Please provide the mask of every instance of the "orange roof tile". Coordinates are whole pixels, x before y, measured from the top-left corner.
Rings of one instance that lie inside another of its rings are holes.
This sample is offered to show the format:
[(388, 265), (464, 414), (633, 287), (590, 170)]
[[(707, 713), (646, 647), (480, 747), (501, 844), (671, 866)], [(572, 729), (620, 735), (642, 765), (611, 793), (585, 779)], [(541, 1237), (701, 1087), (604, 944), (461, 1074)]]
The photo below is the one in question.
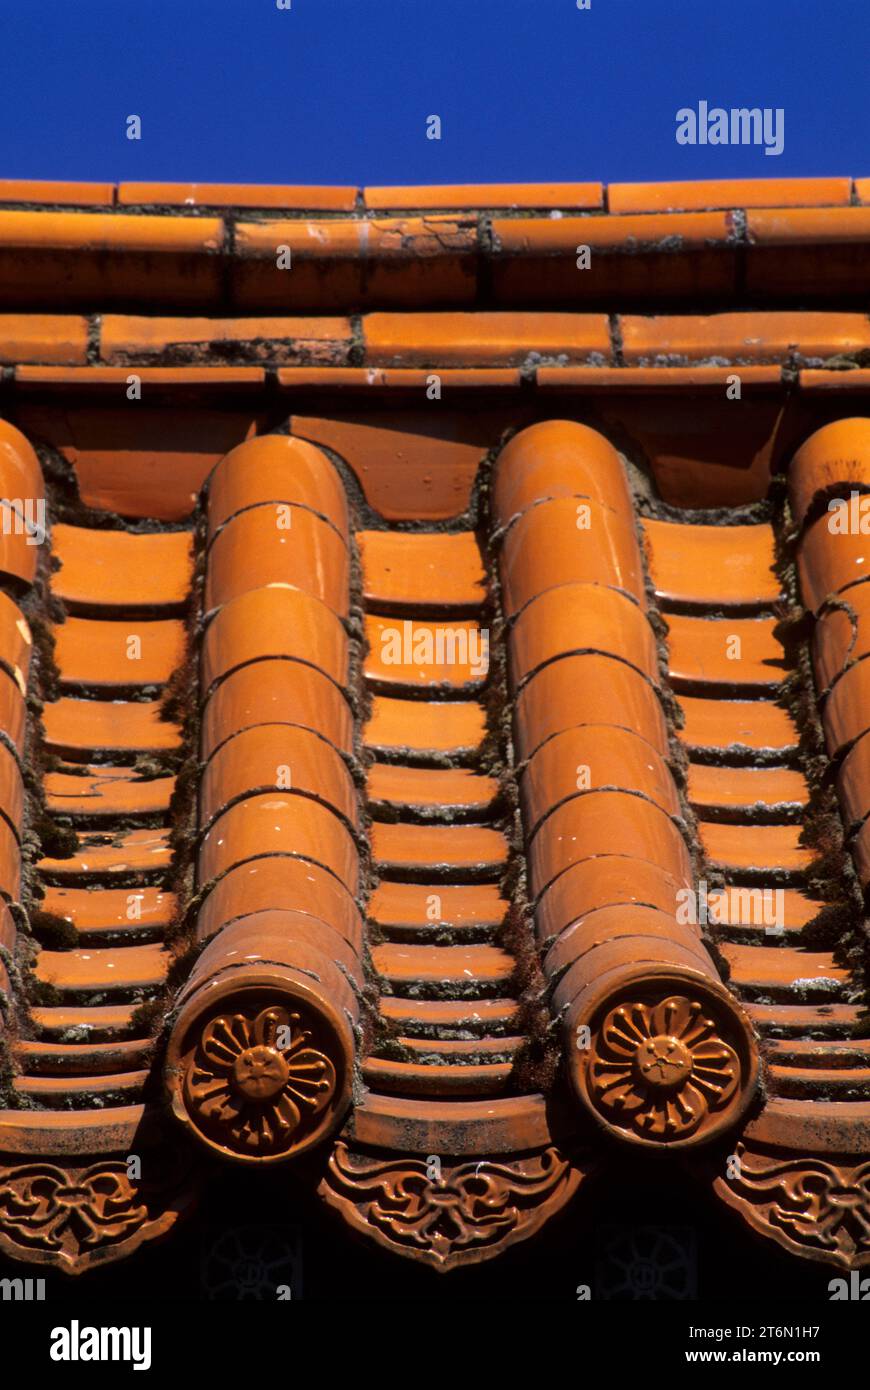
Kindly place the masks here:
[(738, 208), (849, 205), (852, 181), (848, 178), (792, 178), (788, 179), (741, 179), (663, 183), (634, 183), (610, 185), (607, 191), (607, 207), (613, 213), (662, 212)]
[(258, 185), (239, 185), (219, 183), (122, 182), (118, 189), (118, 204), (124, 206), (157, 205), (195, 207), (230, 207), (317, 211), (351, 211), (356, 204), (357, 190), (351, 187)]
[(78, 206), (97, 205), (113, 205), (115, 189), (110, 183), (61, 181), (53, 180), (28, 180), (0, 179), (0, 202), (17, 203), (30, 203)]
[(411, 208), (452, 210), (486, 208), (498, 209), (543, 208), (599, 209), (602, 205), (603, 190), (599, 183), (553, 183), (549, 184), (514, 184), (394, 186), (368, 187), (362, 191), (366, 207), (374, 211), (386, 211)]
[(363, 327), (366, 360), (376, 366), (387, 366), (452, 364), (458, 362), (482, 365), (522, 363), (532, 354), (536, 357), (563, 357), (569, 360), (610, 357), (610, 332), (605, 315), (539, 314), (518, 313), (492, 314), (475, 312), (462, 314), (370, 314), (365, 317)]
[[(369, 1241), (442, 1271), (492, 1257), (539, 1232), (618, 1146), (629, 1174), (647, 1149), (678, 1149), (696, 1174), (720, 1138), (741, 1172), (715, 1191), (757, 1231), (798, 1256), (858, 1268), (864, 1256), (845, 1218), (820, 1256), (822, 1221), (783, 1222), (770, 1166), (784, 1160), (798, 1183), (829, 1169), (844, 1210), (870, 1219), (857, 1174), (866, 1156), (868, 1049), (860, 1039), (862, 895), (870, 884), (870, 609), (861, 503), (869, 478), (864, 181), (830, 178), (613, 186), (591, 184), (349, 189), (137, 184), (0, 186), (0, 355), (8, 422), (0, 426), (0, 1030), (13, 1071), (0, 1114), (0, 1251), (74, 1274), (166, 1234), (210, 1179), (196, 1153), (249, 1166), (286, 1162), (304, 1202), (316, 1194)], [(130, 1222), (92, 1248), (72, 1221), (55, 1244), (16, 1221), (34, 1164), (77, 1192), (110, 1179)], [(186, 1177), (151, 1163), (141, 1183), (125, 1163), (147, 1140), (192, 1160)], [(377, 1214), (383, 1191), (415, 1194), (415, 1234)], [(817, 814), (818, 786), (836, 788), (843, 814)], [(480, 1224), (476, 1194), (483, 1190), (496, 1220)], [(458, 1204), (455, 1227), (444, 1226), (444, 1191)]]

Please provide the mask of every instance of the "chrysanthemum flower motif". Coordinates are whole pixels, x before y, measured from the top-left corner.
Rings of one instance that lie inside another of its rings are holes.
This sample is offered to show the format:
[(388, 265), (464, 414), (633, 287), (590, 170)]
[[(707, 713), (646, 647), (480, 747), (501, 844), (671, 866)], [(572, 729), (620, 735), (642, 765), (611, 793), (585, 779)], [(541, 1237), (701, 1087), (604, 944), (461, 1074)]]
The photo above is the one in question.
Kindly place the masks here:
[(281, 1153), (296, 1144), (302, 1132), (329, 1101), (335, 1091), (336, 1073), (330, 1058), (310, 1045), (311, 1032), (303, 1027), (300, 1014), (275, 1005), (252, 1015), (240, 1012), (215, 1017), (206, 1025), (185, 1076), (184, 1091), (189, 1111), (203, 1129), (214, 1134), (224, 1146), (252, 1155)]
[(705, 1013), (703, 1004), (681, 996), (671, 996), (655, 1005), (629, 1001), (611, 1010), (602, 1024), (589, 1059), (589, 1091), (597, 1106), (623, 1127), (632, 1127), (641, 1137), (662, 1141), (685, 1138), (700, 1128), (712, 1111), (720, 1111), (734, 1098), (740, 1079), (740, 1064), (736, 1052), (718, 1035), (718, 1025)]

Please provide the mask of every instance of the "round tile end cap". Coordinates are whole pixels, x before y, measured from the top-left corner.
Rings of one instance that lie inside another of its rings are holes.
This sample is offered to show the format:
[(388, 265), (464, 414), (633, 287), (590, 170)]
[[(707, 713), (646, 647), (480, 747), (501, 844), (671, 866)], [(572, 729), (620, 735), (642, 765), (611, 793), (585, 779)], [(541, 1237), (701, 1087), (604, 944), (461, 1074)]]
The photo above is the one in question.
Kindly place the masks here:
[(350, 1022), (300, 974), (282, 966), (261, 963), (231, 967), (205, 982), (183, 1004), (170, 1038), (163, 1074), (173, 1114), (205, 1146), (222, 1157), (245, 1163), (273, 1163), (295, 1158), (324, 1140), (340, 1123), (351, 1101), (353, 1038)]
[(573, 1003), (566, 1017), (568, 1065), (573, 1090), (598, 1127), (620, 1141), (651, 1148), (681, 1149), (707, 1143), (737, 1124), (756, 1094), (759, 1070), (758, 1052), (752, 1026), (740, 1006), (721, 985), (689, 969), (644, 963), (590, 996), (588, 990)]

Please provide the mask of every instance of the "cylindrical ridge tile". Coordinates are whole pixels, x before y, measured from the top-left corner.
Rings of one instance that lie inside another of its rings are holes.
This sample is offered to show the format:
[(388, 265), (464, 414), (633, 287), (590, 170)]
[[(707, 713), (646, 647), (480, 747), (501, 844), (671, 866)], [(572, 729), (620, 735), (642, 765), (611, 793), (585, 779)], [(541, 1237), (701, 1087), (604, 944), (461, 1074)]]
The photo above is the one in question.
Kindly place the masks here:
[(520, 758), (529, 758), (545, 739), (583, 722), (592, 724), (607, 723), (636, 731), (664, 757), (668, 752), (668, 733), (661, 702), (650, 682), (633, 668), (620, 660), (595, 654), (565, 656), (543, 668), (520, 690), (515, 707), (515, 729)]
[(8, 422), (0, 420), (0, 573), (28, 587), (35, 579), (40, 545), (45, 539), (47, 522), (45, 489), (40, 466), (35, 450), (23, 434)]
[(541, 666), (561, 655), (582, 651), (595, 651), (622, 658), (656, 683), (659, 672), (655, 638), (649, 622), (641, 608), (622, 591), (594, 583), (572, 583), (549, 589), (532, 599), (519, 615), (510, 632), (511, 680), (514, 688)]
[(692, 867), (684, 838), (671, 818), (652, 802), (631, 793), (602, 791), (583, 794), (559, 806), (541, 823), (529, 842), (527, 851), (532, 895), (536, 898), (548, 884), (573, 864), (590, 857), (619, 851), (658, 864), (676, 878), (684, 877)]
[(200, 823), (203, 827), (234, 801), (245, 795), (266, 790), (292, 791), (314, 797), (355, 825), (358, 817), (356, 793), (348, 767), (333, 746), (313, 732), (293, 725), (270, 723), (248, 728), (229, 738), (210, 758), (203, 772), (200, 787)]
[(812, 639), (812, 656), (818, 692), (823, 693), (840, 677), (848, 666), (870, 654), (870, 584), (862, 583), (851, 588), (843, 595), (823, 607), (816, 622)]
[(207, 760), (219, 746), (238, 732), (256, 725), (277, 723), (310, 729), (344, 752), (351, 752), (353, 744), (353, 716), (346, 697), (328, 677), (315, 668), (293, 660), (259, 659), (233, 671), (216, 686), (205, 703), (201, 723), (201, 756)]
[(22, 695), (26, 695), (26, 690), (33, 644), (32, 634), (29, 625), (18, 607), (6, 593), (0, 593), (0, 658), (11, 673)]
[(806, 440), (793, 457), (788, 474), (789, 497), (794, 521), (798, 526), (803, 523), (816, 494), (835, 488), (845, 488), (847, 496), (850, 484), (870, 488), (870, 419), (858, 417), (834, 421), (817, 430)]
[(215, 681), (248, 662), (270, 657), (278, 657), (300, 661), (319, 669), (340, 687), (346, 682), (348, 656), (347, 637), (338, 617), (318, 599), (297, 589), (266, 587), (242, 594), (220, 610), (206, 629), (202, 652), (202, 688), (207, 691)]
[(17, 840), (21, 836), (23, 825), (24, 801), (24, 787), (21, 770), (18, 762), (8, 746), (0, 741), (0, 813), (6, 819)]
[(23, 755), (27, 723), (27, 711), (24, 694), (16, 680), (0, 667), (0, 727), (19, 754)]
[(863, 660), (848, 669), (834, 685), (823, 706), (822, 719), (828, 754), (831, 759), (839, 757), (852, 743), (870, 727), (870, 660)]
[(803, 531), (798, 542), (797, 564), (803, 602), (817, 615), (811, 649), (826, 745), (830, 759), (843, 759), (838, 775), (837, 789), (847, 828), (855, 833), (850, 846), (859, 880), (865, 889), (870, 879), (869, 838), (866, 817), (870, 804), (866, 791), (868, 769), (867, 732), (870, 727), (870, 604), (870, 547), (870, 419), (852, 418), (833, 422), (816, 431), (795, 454), (789, 472), (790, 501), (796, 522), (803, 523), (818, 494), (822, 493), (827, 505)]
[(34, 502), (45, 497), (44, 481), (36, 451), (22, 432), (5, 420), (0, 420), (0, 495), (12, 499), (30, 499)]
[(865, 818), (870, 812), (870, 734), (865, 733), (853, 746), (843, 760), (837, 778), (837, 790), (847, 830)]
[(346, 545), (331, 525), (309, 511), (298, 508), (288, 524), (279, 504), (262, 504), (240, 513), (230, 520), (216, 537), (209, 553), (205, 592), (205, 612), (219, 608), (241, 594), (261, 587), (282, 585), (301, 590), (322, 601), (339, 617), (348, 617), (349, 552)]
[(337, 958), (337, 933), (308, 915), (284, 911), (266, 911), (237, 920), (213, 938), (198, 959), (179, 999), (180, 1006), (166, 1052), (165, 1077), (173, 1112), (195, 1137), (217, 1153), (242, 1161), (273, 1162), (297, 1156), (326, 1138), (340, 1123), (350, 1102), (354, 1048), (355, 996)]
[(584, 860), (572, 866), (550, 884), (536, 904), (536, 931), (539, 944), (543, 949), (575, 921), (593, 911), (614, 906), (641, 906), (654, 908), (673, 916), (690, 884), (689, 875), (683, 880), (676, 878), (658, 864), (630, 857), (622, 853), (615, 853)]
[[(810, 524), (799, 540), (797, 551), (797, 567), (803, 601), (816, 614), (829, 597), (841, 596), (848, 600), (855, 586), (866, 580), (870, 574), (870, 548), (867, 534), (857, 530), (831, 531), (833, 514), (825, 513)], [(866, 515), (870, 525), (870, 510)]]
[(0, 821), (0, 896), (11, 901), (16, 901), (20, 898), (21, 884), (21, 857), (18, 833), (12, 829), (8, 820), (4, 816)]
[(493, 508), (497, 524), (504, 527), (512, 517), (546, 498), (563, 497), (590, 497), (631, 520), (632, 504), (624, 468), (614, 448), (600, 433), (576, 422), (555, 420), (537, 423), (519, 432), (504, 448), (496, 465)]
[(511, 619), (532, 599), (549, 588), (572, 583), (598, 583), (625, 591), (642, 605), (646, 602), (640, 549), (632, 521), (595, 501), (578, 501), (571, 497), (543, 502), (525, 512), (506, 534), (499, 558), (505, 616)]
[(630, 730), (599, 724), (588, 724), (564, 731), (541, 745), (522, 770), (520, 780), (522, 806), (526, 835), (530, 840), (542, 819), (562, 801), (602, 789), (629, 790), (648, 798), (669, 815), (679, 815), (681, 811), (679, 799), (671, 772), (658, 752), (639, 735)]
[(347, 680), (348, 644), (342, 621), (349, 608), (347, 512), (342, 486), (325, 457), (308, 445), (272, 437), (241, 446), (219, 464), (211, 480), (205, 603), (216, 611), (206, 627), (201, 663), (201, 686), (208, 695), (202, 717), (198, 881), (204, 895), (198, 911), (197, 939), (206, 944), (176, 1002), (178, 1010), (167, 1052), (165, 1080), (174, 1113), (207, 1147), (239, 1160), (264, 1162), (293, 1157), (320, 1142), (340, 1123), (350, 1101), (361, 971), (362, 923), (354, 898), (358, 888), (357, 799), (348, 767), (337, 750), (353, 747), (352, 714), (341, 689)]
[[(647, 906), (620, 905), (595, 909), (573, 923), (563, 931), (547, 950), (543, 959), (543, 969), (549, 980), (557, 982), (568, 969), (587, 952), (605, 944), (629, 938), (654, 938), (660, 942), (663, 956), (673, 946), (678, 946), (696, 956), (704, 969), (710, 968), (710, 957), (701, 941), (699, 926), (690, 923), (678, 924), (672, 914)], [(653, 949), (648, 942), (644, 949)]]
[(668, 1147), (707, 1141), (741, 1116), (757, 1084), (757, 1051), (750, 1025), (723, 985), (701, 937), (697, 917), (680, 910), (693, 885), (692, 860), (681, 829), (679, 796), (667, 765), (669, 734), (657, 688), (658, 662), (655, 639), (645, 617), (644, 578), (633, 510), (621, 461), (604, 438), (557, 422), (525, 431), (505, 449), (496, 469), (495, 498), (496, 523), (506, 528), (500, 555), (502, 591), (510, 635), (516, 747), (522, 761), (521, 799), (537, 937), (553, 987), (551, 1009), (562, 1018), (565, 1064), (579, 1102), (610, 1135), (631, 1142)]
[[(30, 586), (36, 577), (39, 548), (46, 538), (47, 508), (42, 472), (35, 450), (25, 436), (8, 422), (0, 419), (0, 573), (18, 586)], [(9, 595), (0, 592), (0, 660), (4, 669), (0, 673), (0, 727), (19, 755), (23, 752), (26, 729), (26, 694), (32, 644), (31, 629), (17, 605)], [(0, 752), (0, 892), (5, 900), (18, 900), (21, 892), (21, 864), (20, 843), (24, 811), (24, 788), (20, 766), (9, 747), (2, 743)], [(4, 903), (0, 907), (0, 944), (14, 956), (17, 932), (14, 918)], [(11, 988), (8, 972), (0, 960), (0, 988), (8, 993)]]
[(267, 909), (282, 909), (311, 915), (322, 919), (340, 933), (358, 955), (362, 950), (363, 928), (361, 915), (352, 894), (337, 878), (321, 865), (286, 855), (266, 855), (234, 866), (214, 882), (205, 894), (197, 918), (197, 941), (204, 941), (238, 918)]
[(262, 503), (274, 503), (304, 507), (326, 518), (347, 542), (349, 535), (347, 500), (343, 485), (333, 465), (321, 450), (301, 439), (282, 435), (265, 435), (246, 441), (225, 455), (212, 472), (208, 486), (208, 540), (229, 518), (244, 509)]
[(310, 798), (287, 792), (275, 792), (257, 795), (232, 805), (213, 823), (200, 844), (198, 866), (200, 880), (206, 882), (237, 864), (264, 854), (291, 854), (324, 865), (353, 893), (357, 892), (358, 857), (354, 840), (344, 823), (329, 809)]
[(232, 940), (233, 959), (243, 964), (251, 960), (285, 960), (287, 938), (291, 935), (294, 942), (293, 969), (310, 969), (316, 973), (322, 973), (324, 963), (340, 966), (341, 982), (335, 982), (345, 1009), (354, 1020), (358, 1015), (357, 996), (354, 991), (362, 988), (363, 978), (358, 953), (331, 924), (321, 917), (291, 909), (264, 909), (244, 915), (234, 925)]

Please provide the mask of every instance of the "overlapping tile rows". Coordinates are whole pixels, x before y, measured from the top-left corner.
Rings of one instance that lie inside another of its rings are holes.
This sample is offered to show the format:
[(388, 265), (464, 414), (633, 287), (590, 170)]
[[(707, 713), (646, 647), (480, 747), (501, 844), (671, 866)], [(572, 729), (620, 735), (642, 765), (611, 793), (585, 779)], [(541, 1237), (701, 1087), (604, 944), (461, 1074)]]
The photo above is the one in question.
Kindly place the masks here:
[(512, 814), (501, 783), (509, 754), (492, 721), (499, 665), (489, 649), (493, 607), (481, 537), (472, 530), (403, 530), (396, 527), (358, 530), (367, 653), (362, 670), (370, 711), (363, 731), (372, 879), (367, 917), (378, 1018), (362, 1064), (363, 1091), (348, 1128), (333, 1152), (319, 1193), (352, 1225), (394, 1252), (412, 1256), (441, 1271), (488, 1258), (536, 1231), (571, 1198), (589, 1165), (578, 1151), (569, 1157), (559, 1145), (559, 1128), (530, 1061), (541, 1040), (523, 997), (530, 983), (522, 959), (526, 927), (511, 913), (509, 897), (514, 868)]
[[(679, 737), (688, 754), (688, 795), (696, 815), (707, 866), (721, 881), (714, 906), (724, 928), (722, 950), (729, 963), (731, 980), (745, 996), (747, 1009), (762, 1031), (793, 1037), (830, 1026), (835, 1032), (858, 1020), (857, 1008), (826, 1008), (825, 1001), (845, 998), (847, 975), (831, 953), (808, 950), (812, 923), (824, 906), (810, 891), (817, 851), (801, 838), (811, 799), (802, 732), (781, 694), (793, 665), (777, 632), (777, 613), (784, 600), (782, 581), (774, 569), (775, 538), (769, 522), (734, 528), (652, 521), (645, 524), (653, 582), (669, 628), (669, 673), (683, 716)], [(686, 559), (693, 554), (706, 558), (705, 573)], [(728, 547), (730, 529), (737, 533)]]
[(594, 182), (525, 183), (459, 185), (371, 186), (360, 190), (351, 186), (242, 185), (210, 182), (124, 182), (117, 186), (109, 183), (0, 179), (0, 202), (8, 205), (177, 207), (186, 209), (240, 207), (347, 213), (363, 207), (371, 211), (485, 209), (599, 210), (604, 206), (614, 213), (769, 207), (773, 208), (842, 206), (870, 201), (870, 180), (839, 177), (744, 179), (602, 185)]
[[(669, 368), (741, 366), (754, 369), (746, 381), (780, 382), (780, 372), (758, 373), (760, 365), (784, 363), (792, 373), (798, 368), (858, 371), (870, 344), (870, 327), (865, 313), (785, 310), (640, 314), (493, 308), (488, 310), (372, 312), (355, 315), (162, 316), (106, 313), (93, 315), (22, 313), (0, 314), (0, 363), (18, 364), (12, 380), (25, 389), (42, 381), (96, 386), (125, 381), (127, 374), (111, 368), (147, 368), (146, 382), (225, 381), (231, 364), (236, 383), (265, 379), (257, 363), (276, 369), (278, 385), (363, 383), (412, 384), (437, 367), (452, 373), (445, 380), (495, 386), (549, 380), (538, 373), (582, 366), (599, 369), (590, 380), (609, 381), (608, 368), (621, 368), (626, 383), (669, 378), (640, 375)], [(48, 374), (32, 370), (40, 364), (68, 369)]]
[[(783, 625), (794, 573), (783, 558), (785, 519), (736, 526), (651, 520), (644, 524), (656, 597), (668, 622), (669, 674), (684, 717), (679, 736), (688, 754), (688, 790), (704, 853), (706, 910), (716, 923), (731, 982), (764, 1043), (766, 1105), (749, 1122), (734, 1149), (731, 1171), (715, 1178), (717, 1193), (763, 1233), (794, 1251), (848, 1267), (866, 1263), (866, 1213), (859, 1172), (868, 1137), (868, 1044), (861, 1035), (862, 965), (848, 926), (857, 915), (836, 860), (840, 826), (820, 814), (817, 749), (812, 740), (813, 716), (797, 697), (807, 668)], [(799, 526), (813, 497), (830, 481), (840, 492), (849, 475), (836, 446), (847, 426), (829, 426), (802, 447), (788, 475), (795, 521)], [(807, 567), (819, 543), (814, 525), (827, 529), (827, 513), (803, 532), (797, 551), (803, 601), (815, 612), (835, 586), (829, 574), (814, 585)], [(829, 732), (827, 753), (836, 760), (843, 747)], [(824, 650), (820, 621), (813, 639), (814, 651)], [(827, 563), (838, 564), (836, 548)]]
[[(626, 1164), (678, 1155), (756, 1230), (796, 1254), (850, 1268), (870, 1261), (866, 1158), (870, 1143), (865, 907), (870, 858), (865, 674), (870, 427), (839, 399), (866, 407), (868, 182), (833, 179), (662, 185), (262, 190), (213, 185), (0, 185), (0, 280), (11, 312), (0, 316), (0, 386), (20, 428), (0, 424), (0, 1023), (7, 1077), (0, 1117), (0, 1249), (75, 1273), (167, 1233), (207, 1182), (212, 1158), (294, 1169), (294, 1178), (371, 1241), (442, 1271), (487, 1259), (540, 1230), (618, 1146)], [(790, 458), (787, 507), (769, 480)], [(49, 500), (30, 436), (44, 451)]]
[[(16, 642), (10, 645), (3, 680), (16, 685), (15, 708), (3, 714), (4, 746), (25, 753), (30, 780), (26, 812), (19, 801), (15, 814), (16, 833), (42, 845), (42, 857), (29, 866), (29, 928), (17, 951), (11, 1053), (14, 1076), (0, 1119), (0, 1245), (7, 1253), (77, 1272), (91, 1262), (123, 1254), (170, 1228), (192, 1198), (181, 1154), (169, 1155), (147, 1094), (153, 1031), (138, 1007), (161, 989), (169, 960), (160, 943), (175, 908), (169, 888), (171, 757), (178, 744), (178, 728), (160, 718), (160, 694), (184, 656), (183, 611), (191, 578), (189, 533), (146, 534), (73, 525), (56, 519), (50, 533), (52, 558), (39, 579), (43, 592), (35, 607), (43, 632), (37, 685), (28, 687), (31, 709), (42, 711), (40, 722), (25, 721), (23, 699), (31, 638), (24, 617), (9, 613)], [(45, 542), (50, 518), (34, 449), (18, 432), (3, 424), (4, 488), (28, 501), (24, 513), (41, 528), (13, 526), (5, 537), (13, 592), (21, 592), (37, 577), (38, 548), (23, 550), (26, 539)], [(3, 888), (16, 902), (21, 896), (18, 873)]]
[(0, 201), (0, 283), (6, 304), (31, 308), (159, 306), (198, 310), (223, 308), (242, 313), (279, 309), (326, 311), (417, 305), (538, 307), (566, 303), (722, 300), (744, 291), (775, 304), (799, 292), (803, 299), (866, 293), (870, 216), (864, 179), (798, 179), (685, 185), (617, 185), (607, 191), (590, 184), (428, 189), (249, 189), (220, 185), (106, 185), (32, 185), (7, 180)]

